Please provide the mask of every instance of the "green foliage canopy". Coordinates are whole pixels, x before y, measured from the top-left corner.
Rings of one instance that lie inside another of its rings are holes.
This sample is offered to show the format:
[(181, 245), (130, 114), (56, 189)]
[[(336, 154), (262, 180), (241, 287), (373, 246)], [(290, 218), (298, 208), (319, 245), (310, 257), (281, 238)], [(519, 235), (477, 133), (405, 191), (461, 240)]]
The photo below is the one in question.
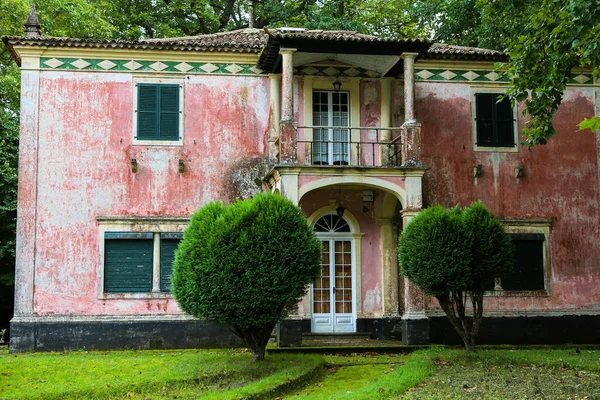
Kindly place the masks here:
[(287, 316), (306, 292), (309, 284), (318, 277), (320, 270), (321, 245), (298, 207), (282, 196), (261, 193), (252, 199), (237, 202), (226, 207), (217, 202), (208, 204), (194, 214), (176, 253), (172, 281), (172, 291), (182, 310), (199, 318), (229, 325), (234, 333), (244, 340), (255, 353), (256, 348), (253, 344), (266, 336), (262, 350), (264, 357), (264, 347), (275, 324)]
[[(525, 113), (530, 116), (523, 131), (525, 145), (545, 144), (556, 132), (551, 122), (560, 104), (573, 69), (579, 67), (592, 69), (595, 78), (600, 72), (600, 0), (537, 0), (535, 12), (528, 15), (528, 19), (520, 32), (515, 32), (508, 41), (509, 62), (505, 66), (512, 85), (507, 93), (512, 99), (525, 104)], [(488, 4), (488, 13), (493, 14), (501, 12), (512, 4), (514, 0), (501, 0)], [(592, 117), (580, 124), (580, 129), (600, 129), (600, 117)]]
[[(447, 210), (440, 206), (434, 206), (419, 213), (404, 229), (399, 240), (398, 256), (402, 275), (406, 276), (423, 290), (427, 294), (435, 296), (452, 324), (463, 340), (468, 350), (474, 350), (476, 337), (481, 323), (483, 308), (483, 295), (486, 283), (509, 272), (514, 263), (512, 242), (509, 236), (505, 233), (501, 224), (483, 204), (477, 202), (462, 211), (457, 207), (451, 210)], [(468, 299), (472, 307), (472, 318), (467, 315)]]

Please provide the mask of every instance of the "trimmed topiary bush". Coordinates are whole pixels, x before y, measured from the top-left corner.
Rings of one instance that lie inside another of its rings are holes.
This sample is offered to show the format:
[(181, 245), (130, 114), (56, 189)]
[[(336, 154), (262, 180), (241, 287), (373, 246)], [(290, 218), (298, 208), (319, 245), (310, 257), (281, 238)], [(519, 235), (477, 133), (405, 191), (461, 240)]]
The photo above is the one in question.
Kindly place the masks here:
[(254, 361), (264, 359), (265, 347), (277, 322), (287, 317), (307, 291), (308, 285), (316, 279), (320, 272), (320, 259), (321, 245), (298, 207), (282, 196), (262, 193), (251, 199), (224, 206), (219, 202), (210, 203), (194, 214), (175, 255), (172, 280), (172, 292), (182, 310), (198, 318), (229, 325), (233, 333), (245, 341), (252, 352)]
[[(481, 324), (485, 283), (509, 272), (514, 263), (512, 241), (494, 215), (482, 203), (478, 202), (461, 211), (458, 207), (448, 211), (440, 206), (434, 206), (419, 213), (404, 229), (399, 240), (398, 256), (402, 274), (417, 284), (425, 293), (436, 297), (441, 307), (462, 339), (467, 350), (474, 350), (476, 338)], [(469, 302), (472, 307), (472, 316), (467, 312)]]

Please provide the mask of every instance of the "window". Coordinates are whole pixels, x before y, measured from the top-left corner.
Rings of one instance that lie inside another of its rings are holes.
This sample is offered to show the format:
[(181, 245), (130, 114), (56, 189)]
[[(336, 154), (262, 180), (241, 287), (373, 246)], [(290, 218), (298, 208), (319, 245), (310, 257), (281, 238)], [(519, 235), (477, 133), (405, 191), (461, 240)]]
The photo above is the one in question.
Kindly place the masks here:
[(161, 145), (182, 145), (182, 104), (183, 100), (181, 84), (177, 81), (162, 79), (169, 83), (145, 82), (136, 82), (134, 130), (134, 144)]
[(145, 232), (104, 232), (104, 293), (133, 293), (170, 292), (172, 266), (175, 252), (182, 236), (181, 232), (163, 232), (159, 233)]
[(506, 97), (499, 101), (499, 97), (502, 93), (484, 89), (478, 89), (473, 94), (472, 98), (473, 106), (473, 116), (474, 120), (473, 125), (475, 145), (475, 151), (518, 151), (516, 146), (517, 140), (517, 132), (515, 111), (510, 100)]
[(519, 221), (519, 225), (505, 225), (505, 229), (512, 239), (515, 249), (515, 263), (512, 271), (505, 276), (488, 283), (488, 289), (498, 295), (516, 293), (529, 292), (533, 294), (537, 293), (543, 295), (550, 294), (550, 254), (548, 241), (549, 233), (549, 222), (543, 221)]
[(339, 129), (339, 127), (349, 127), (350, 118), (349, 107), (349, 92), (313, 91), (313, 126), (323, 126), (323, 128), (313, 128), (313, 152), (312, 156), (313, 164), (324, 165), (348, 165), (350, 160), (350, 133), (349, 129)]

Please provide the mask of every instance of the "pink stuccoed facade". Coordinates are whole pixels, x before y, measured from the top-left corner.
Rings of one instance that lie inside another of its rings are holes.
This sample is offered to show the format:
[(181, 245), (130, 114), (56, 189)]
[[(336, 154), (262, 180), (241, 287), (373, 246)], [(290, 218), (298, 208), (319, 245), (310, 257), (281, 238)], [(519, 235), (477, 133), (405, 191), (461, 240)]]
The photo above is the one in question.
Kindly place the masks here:
[[(524, 121), (518, 104), (508, 145), (484, 144), (479, 132), (483, 110), (476, 99), (506, 91), (507, 83), (494, 72), (493, 64), (505, 55), (481, 49), (446, 51), (427, 41), (386, 41), (360, 34), (314, 31), (283, 31), (246, 30), (185, 40), (156, 42), (80, 42), (75, 39), (3, 38), (22, 68), (22, 88), (15, 318), (12, 322), (11, 347), (14, 351), (84, 348), (217, 346), (234, 344), (222, 327), (184, 315), (164, 284), (167, 252), (162, 246), (186, 228), (191, 213), (211, 201), (231, 202), (266, 189), (288, 197), (301, 208), (324, 245), (322, 278), (300, 302), (296, 314), (280, 324), (281, 345), (297, 343), (303, 333), (368, 333), (377, 338), (401, 337), (405, 344), (454, 341), (437, 303), (399, 275), (396, 248), (399, 233), (421, 209), (436, 203), (451, 207), (480, 200), (503, 221), (509, 233), (535, 250), (523, 254), (523, 276), (493, 284), (483, 301), (491, 330), (482, 332), (482, 341), (534, 342), (593, 341), (585, 330), (600, 328), (600, 198), (599, 134), (578, 131), (577, 123), (600, 112), (600, 88), (589, 70), (575, 73), (554, 121), (558, 136), (531, 150), (520, 146)], [(139, 92), (144, 85), (177, 87), (175, 139), (143, 138), (139, 116), (146, 100)], [(143, 236), (150, 242), (149, 289), (114, 289), (111, 280), (127, 286), (125, 268), (112, 259), (112, 247)], [(536, 273), (527, 270), (529, 263), (537, 265)]]

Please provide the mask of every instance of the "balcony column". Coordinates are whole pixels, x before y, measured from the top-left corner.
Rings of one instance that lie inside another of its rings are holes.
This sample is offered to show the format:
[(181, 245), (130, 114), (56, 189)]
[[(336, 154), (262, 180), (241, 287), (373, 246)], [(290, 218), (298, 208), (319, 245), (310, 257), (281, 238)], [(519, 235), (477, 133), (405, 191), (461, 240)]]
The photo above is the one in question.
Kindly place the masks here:
[(269, 157), (272, 161), (278, 159), (279, 149), (279, 135), (281, 116), (281, 74), (269, 74), (270, 82), (270, 121), (269, 119), (270, 132), (268, 141), (269, 145)]
[[(402, 317), (402, 343), (408, 345), (425, 344), (429, 343), (430, 334), (429, 333), (429, 320), (425, 313), (426, 301), (423, 291), (414, 283), (407, 278), (404, 278), (404, 313)], [(407, 209), (402, 212), (403, 227), (405, 227), (419, 211)]]
[(297, 123), (294, 118), (293, 99), (293, 55), (297, 49), (283, 49), (279, 50), (282, 57), (282, 80), (281, 84), (282, 94), (281, 99), (282, 107), (279, 138), (279, 159), (280, 163), (295, 164), (297, 160)]
[(418, 53), (404, 53), (400, 56), (404, 59), (404, 96), (405, 118), (401, 133), (402, 137), (402, 154), (403, 166), (408, 167), (418, 167), (422, 166), (421, 135), (421, 125), (416, 121), (415, 114), (415, 91), (414, 68), (414, 61)]

